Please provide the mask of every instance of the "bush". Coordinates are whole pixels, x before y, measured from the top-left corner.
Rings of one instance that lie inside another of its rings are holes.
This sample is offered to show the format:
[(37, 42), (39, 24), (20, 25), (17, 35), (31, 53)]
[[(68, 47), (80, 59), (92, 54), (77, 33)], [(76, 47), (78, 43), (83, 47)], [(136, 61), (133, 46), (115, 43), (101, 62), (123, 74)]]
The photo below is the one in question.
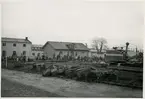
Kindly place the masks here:
[(24, 65), (24, 63), (19, 61), (18, 62), (14, 62), (14, 66), (15, 68), (19, 67), (23, 67)]
[(33, 62), (35, 60), (33, 59), (28, 58), (28, 62)]

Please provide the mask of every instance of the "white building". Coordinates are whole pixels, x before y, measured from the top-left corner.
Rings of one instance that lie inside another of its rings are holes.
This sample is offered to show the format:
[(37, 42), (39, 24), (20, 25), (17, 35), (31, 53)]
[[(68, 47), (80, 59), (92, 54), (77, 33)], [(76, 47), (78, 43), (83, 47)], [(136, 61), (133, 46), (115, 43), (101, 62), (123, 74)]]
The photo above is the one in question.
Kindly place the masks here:
[(2, 48), (1, 46), (2, 50), (1, 49), (2, 53), (2, 57), (6, 57), (5, 56), (9, 57), (14, 56), (19, 56), (17, 57), (21, 56), (25, 56), (27, 60), (30, 56), (31, 58), (31, 48), (32, 44), (31, 41), (28, 40), (28, 37), (24, 38), (26, 39), (14, 38), (10, 38), (2, 37), (1, 43), (2, 41), (1, 45), (2, 43)]
[(136, 52), (132, 50), (129, 50), (128, 49), (127, 54), (129, 57), (135, 56), (140, 52)]
[(96, 57), (97, 55), (97, 50), (93, 49), (90, 49), (89, 52), (88, 56), (91, 57)]
[[(88, 56), (89, 50), (83, 43), (78, 43), (66, 42), (62, 42), (48, 41), (43, 47), (44, 51), (44, 55), (48, 57), (49, 58), (53, 58), (55, 56), (56, 58), (59, 54), (60, 57), (68, 56), (79, 57), (83, 57)], [(72, 48), (73, 46), (73, 50), (72, 52)]]
[(42, 47), (44, 46), (42, 45), (33, 44), (32, 46), (32, 50), (31, 54), (33, 59), (42, 59), (43, 53), (44, 53)]
[(89, 57), (96, 57), (101, 58), (99, 57), (104, 58), (105, 52), (105, 50), (104, 50), (101, 52), (97, 52), (97, 50), (91, 48), (89, 51)]

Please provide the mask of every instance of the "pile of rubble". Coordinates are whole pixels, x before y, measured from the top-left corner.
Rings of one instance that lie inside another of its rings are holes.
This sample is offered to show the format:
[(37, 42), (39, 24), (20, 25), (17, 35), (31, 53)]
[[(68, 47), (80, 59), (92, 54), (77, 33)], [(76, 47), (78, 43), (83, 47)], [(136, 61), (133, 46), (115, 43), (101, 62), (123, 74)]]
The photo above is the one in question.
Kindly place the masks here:
[(97, 68), (93, 66), (88, 65), (90, 66), (84, 65), (86, 66), (82, 65), (77, 66), (67, 65), (49, 65), (51, 66), (47, 66), (47, 68), (46, 68), (42, 71), (42, 75), (46, 77), (51, 76), (59, 77), (63, 77), (73, 79), (84, 81), (95, 81), (99, 82), (101, 80), (105, 79), (109, 76), (113, 76), (112, 75), (114, 76), (112, 70), (109, 70), (101, 68)]
[[(120, 75), (124, 75), (125, 72), (126, 75), (126, 71), (118, 69), (113, 69), (107, 66), (109, 65), (104, 63), (88, 64), (68, 64), (59, 64), (55, 63), (51, 64), (50, 63), (48, 64), (38, 64), (33, 66), (34, 69), (41, 72), (43, 77), (56, 77), (67, 78), (81, 81), (92, 82), (96, 82), (112, 84), (124, 86), (138, 87), (141, 88), (142, 86), (142, 80), (137, 77), (133, 77), (133, 79), (131, 75), (131, 78), (130, 75), (133, 74), (138, 75), (140, 76), (141, 74), (131, 71), (130, 70), (128, 74), (128, 71), (127, 74), (124, 78), (124, 76), (123, 77)], [(128, 77), (126, 78), (127, 75), (130, 77)], [(131, 74), (129, 73), (131, 72)], [(136, 79), (137, 78), (139, 79)]]

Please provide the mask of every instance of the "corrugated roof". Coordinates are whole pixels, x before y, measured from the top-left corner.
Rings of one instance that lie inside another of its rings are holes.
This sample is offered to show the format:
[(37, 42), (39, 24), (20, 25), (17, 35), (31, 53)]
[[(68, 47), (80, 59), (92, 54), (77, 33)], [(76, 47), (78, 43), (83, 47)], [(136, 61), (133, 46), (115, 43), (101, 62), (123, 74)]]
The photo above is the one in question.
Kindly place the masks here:
[(5, 42), (14, 42), (27, 43), (32, 43), (30, 41), (25, 39), (19, 38), (12, 38), (2, 37), (2, 39), (1, 40)]
[[(68, 45), (73, 43), (75, 47), (74, 50), (88, 50), (86, 51), (90, 50), (82, 43), (78, 43), (68, 42), (57, 42), (53, 41), (49, 41), (45, 44), (49, 44), (48, 43), (55, 49), (69, 50)], [(44, 44), (44, 46), (45, 46), (45, 45)]]

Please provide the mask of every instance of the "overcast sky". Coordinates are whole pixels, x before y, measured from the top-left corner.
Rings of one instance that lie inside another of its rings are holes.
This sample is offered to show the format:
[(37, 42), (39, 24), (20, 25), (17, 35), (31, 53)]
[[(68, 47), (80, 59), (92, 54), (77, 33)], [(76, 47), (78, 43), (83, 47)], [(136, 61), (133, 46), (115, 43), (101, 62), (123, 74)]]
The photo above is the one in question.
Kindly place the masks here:
[[(18, 2), (6, 3), (3, 4), (1, 9), (2, 19), (2, 37), (10, 37), (25, 38), (26, 36), (35, 44), (43, 44), (50, 40), (53, 41), (69, 41), (86, 43), (91, 44), (91, 40), (95, 37), (102, 37), (106, 38), (110, 47), (115, 46), (123, 46), (127, 42), (129, 42), (141, 48), (143, 47), (143, 25), (144, 20), (143, 7), (143, 3), (139, 1), (117, 2), (101, 2), (93, 0), (22, 0), (22, 2)], [(134, 46), (132, 45), (132, 47), (136, 47)]]

